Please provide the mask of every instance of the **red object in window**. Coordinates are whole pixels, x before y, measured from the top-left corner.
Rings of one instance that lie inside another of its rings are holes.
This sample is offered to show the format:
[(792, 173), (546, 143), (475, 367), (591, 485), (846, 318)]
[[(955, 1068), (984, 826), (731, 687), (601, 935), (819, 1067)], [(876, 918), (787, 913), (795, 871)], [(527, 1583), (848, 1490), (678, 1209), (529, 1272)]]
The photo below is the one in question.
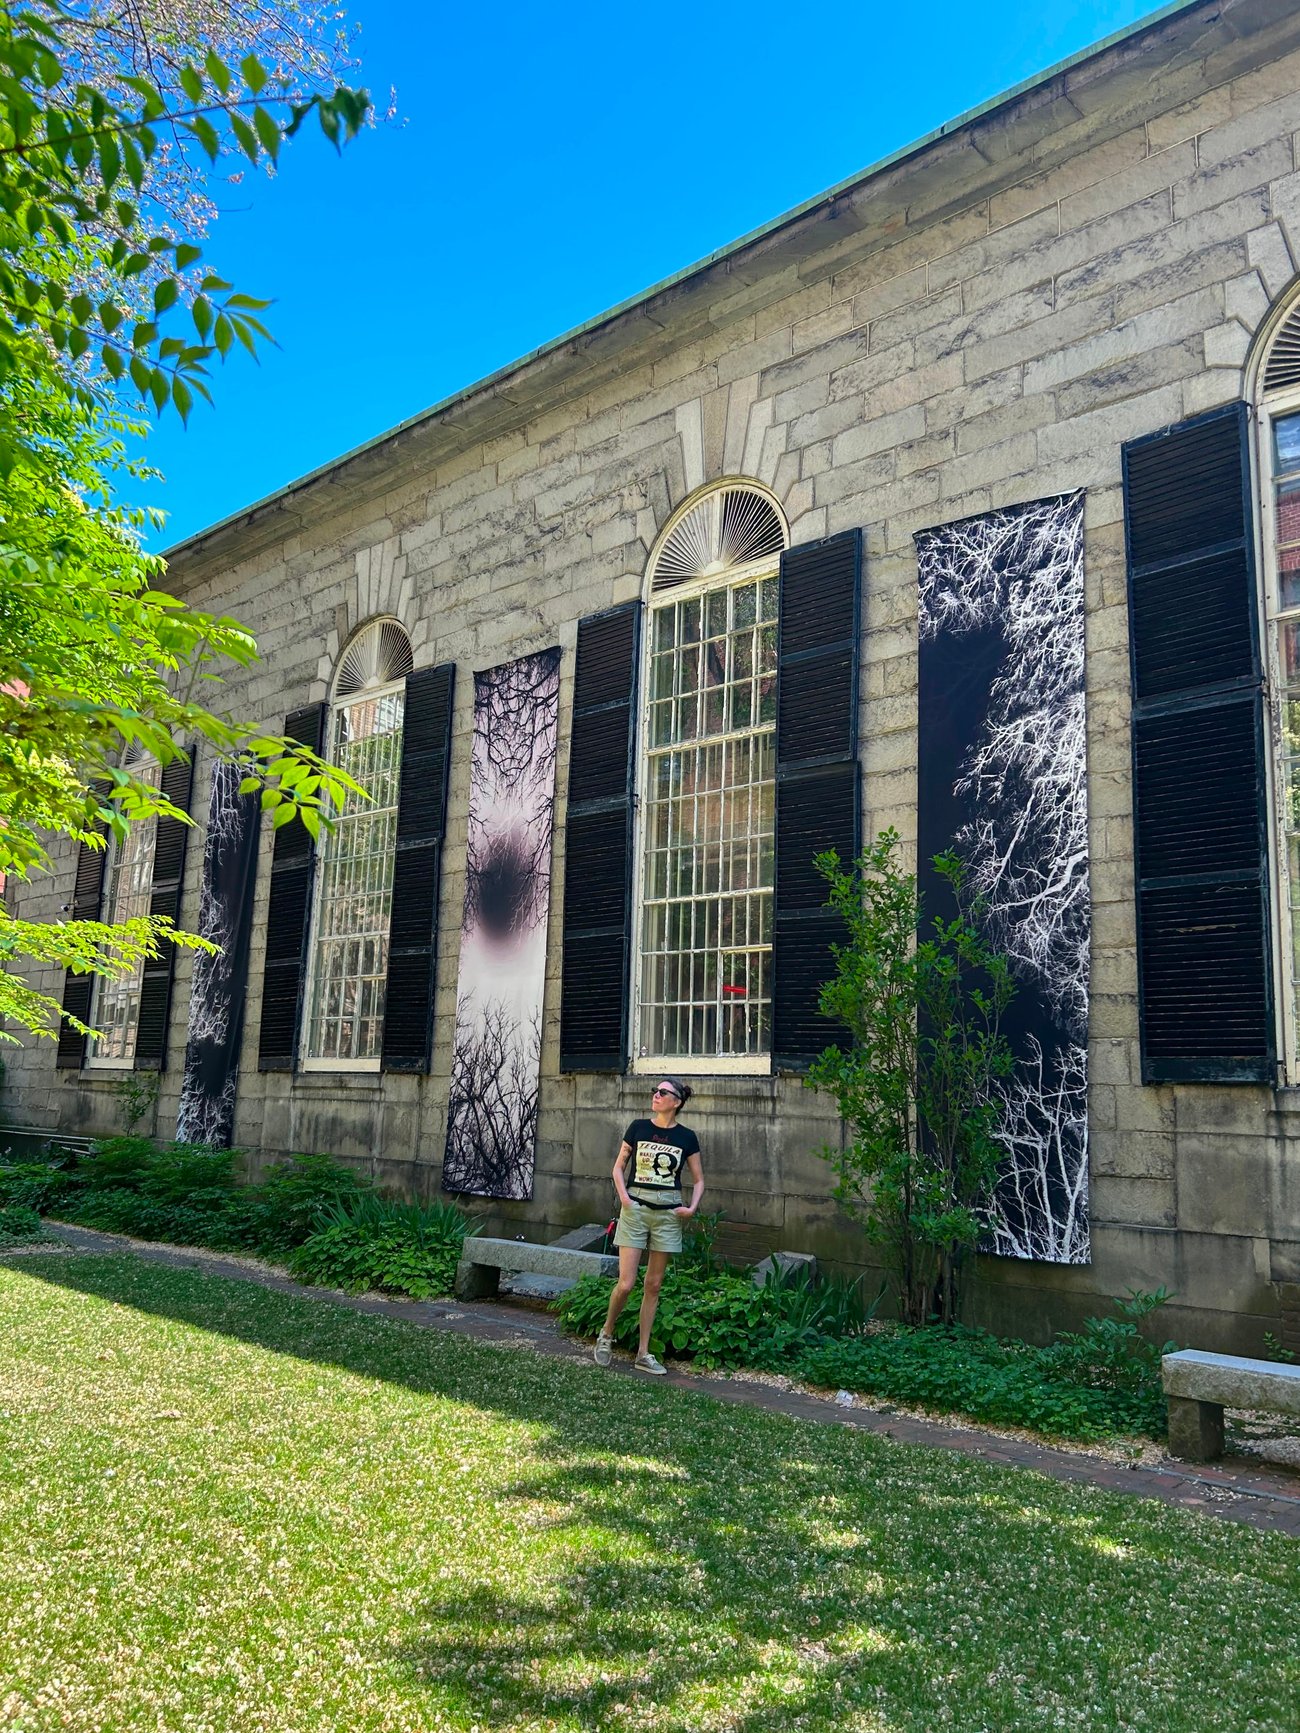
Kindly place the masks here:
[(739, 985), (724, 984), (721, 990), (724, 995), (742, 996), (746, 996), (747, 992), (746, 987)]

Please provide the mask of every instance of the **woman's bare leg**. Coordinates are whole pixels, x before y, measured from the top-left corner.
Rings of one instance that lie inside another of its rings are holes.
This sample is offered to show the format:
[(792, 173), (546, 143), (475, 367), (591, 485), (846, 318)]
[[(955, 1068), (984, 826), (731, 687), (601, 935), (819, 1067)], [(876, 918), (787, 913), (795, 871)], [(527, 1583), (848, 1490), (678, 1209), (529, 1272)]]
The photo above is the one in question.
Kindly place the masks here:
[(640, 1335), (638, 1357), (644, 1357), (649, 1351), (649, 1343), (662, 1285), (670, 1254), (662, 1251), (649, 1250), (647, 1256), (647, 1264), (643, 1295), (640, 1311)]
[[(619, 1275), (610, 1299), (606, 1320), (602, 1334), (612, 1336), (617, 1321), (635, 1285), (641, 1256), (641, 1248), (621, 1246), (617, 1249), (619, 1253)], [(656, 1254), (650, 1253), (652, 1259)]]

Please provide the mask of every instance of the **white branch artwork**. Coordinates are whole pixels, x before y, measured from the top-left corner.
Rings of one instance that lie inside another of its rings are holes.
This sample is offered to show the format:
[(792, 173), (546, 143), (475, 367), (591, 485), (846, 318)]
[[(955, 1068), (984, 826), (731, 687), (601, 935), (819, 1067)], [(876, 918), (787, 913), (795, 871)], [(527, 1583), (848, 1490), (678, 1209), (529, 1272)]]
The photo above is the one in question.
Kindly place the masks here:
[(1090, 917), (1087, 835), (1082, 492), (961, 521), (918, 537), (922, 657), (927, 645), (996, 632), (1003, 646), (982, 716), (966, 744), (954, 789), (965, 817), (949, 842), (965, 861), (970, 889), (981, 904), (984, 935), (1009, 961), (1023, 993), (1036, 993), (1053, 1036), (1045, 1045), (1030, 1033), (1019, 1045), (1017, 1075), (1005, 1086), (1002, 1136), (1008, 1150), (1005, 1176), (989, 1231), (989, 1247), (1007, 1255), (1072, 1263), (1089, 1261), (1086, 1100)]
[(547, 922), (549, 913), (559, 689), (560, 650), (555, 647), (476, 675), (466, 878), (443, 1186), (448, 1191), (523, 1201), (532, 1196), (536, 1150)]

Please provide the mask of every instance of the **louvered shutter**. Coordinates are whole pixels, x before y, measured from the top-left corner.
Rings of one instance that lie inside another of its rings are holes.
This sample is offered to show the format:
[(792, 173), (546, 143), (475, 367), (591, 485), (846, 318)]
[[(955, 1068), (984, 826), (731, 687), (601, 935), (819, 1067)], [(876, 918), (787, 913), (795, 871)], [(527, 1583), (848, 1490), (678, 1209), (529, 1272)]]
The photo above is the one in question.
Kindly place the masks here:
[(1269, 932), (1263, 678), (1259, 643), (1246, 405), (1237, 403), (1130, 443), (1123, 450), (1132, 687), (1132, 726), (1141, 1050), (1143, 1081), (1272, 1081), (1276, 1071)]
[(635, 602), (579, 620), (566, 823), (560, 1059), (562, 1071), (623, 1071), (626, 1065), (631, 936), (632, 833), (636, 696), (641, 607)]
[[(292, 1070), (296, 1062), (300, 1030), (307, 941), (316, 850), (306, 827), (297, 819), (274, 832), (259, 1039), (259, 1070)], [(315, 704), (289, 714), (284, 727), (285, 735), (320, 752), (327, 706)]]
[(780, 578), (776, 755), (776, 816), (772, 1035), (773, 1069), (802, 1070), (826, 1047), (842, 1037), (818, 1009), (819, 991), (834, 969), (829, 946), (843, 937), (843, 922), (825, 909), (827, 885), (813, 865), (814, 855), (833, 848), (848, 863), (861, 851), (858, 747), (858, 656), (862, 551), (860, 530), (789, 550), (782, 556)]
[[(98, 920), (101, 916), (104, 872), (107, 850), (84, 843), (79, 844), (73, 898), (70, 913), (72, 920)], [(69, 970), (65, 975), (62, 1008), (82, 1021), (89, 1024), (94, 978), (91, 974), (76, 974)], [(65, 1020), (60, 1026), (57, 1048), (56, 1067), (60, 1069), (79, 1069), (85, 1060), (86, 1037)], [(93, 787), (99, 792), (108, 791), (109, 783), (94, 783)], [(107, 836), (107, 827), (101, 824), (96, 827), (100, 835)]]
[(406, 678), (401, 771), (392, 897), (382, 1055), (383, 1070), (427, 1072), (431, 1063), (439, 892), (447, 794), (455, 664), (446, 664), (410, 673)]
[[(165, 1067), (168, 1027), (175, 959), (175, 945), (165, 942), (158, 957), (144, 961), (135, 1044), (135, 1069), (161, 1071)], [(189, 826), (178, 819), (160, 816), (156, 824), (150, 910), (152, 916), (166, 916), (178, 925)], [(181, 811), (189, 812), (192, 795), (193, 757), (183, 752), (163, 766), (160, 775), (161, 792)]]

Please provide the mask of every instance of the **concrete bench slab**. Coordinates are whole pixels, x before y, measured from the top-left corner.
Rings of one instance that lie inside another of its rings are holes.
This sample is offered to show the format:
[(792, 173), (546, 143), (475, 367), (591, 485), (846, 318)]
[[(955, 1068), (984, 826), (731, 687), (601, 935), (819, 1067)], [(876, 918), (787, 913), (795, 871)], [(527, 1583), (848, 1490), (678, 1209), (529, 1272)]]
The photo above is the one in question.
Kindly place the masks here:
[(1224, 1438), (1224, 1408), (1265, 1410), (1300, 1415), (1300, 1367), (1196, 1350), (1185, 1350), (1162, 1357), (1162, 1382), (1168, 1400), (1170, 1452), (1175, 1456), (1190, 1461), (1211, 1461), (1222, 1454)]
[(488, 1298), (499, 1291), (501, 1270), (576, 1280), (591, 1273), (613, 1278), (618, 1272), (618, 1257), (556, 1245), (544, 1245), (494, 1238), (470, 1237), (465, 1240), (455, 1279), (455, 1293), (461, 1300)]

